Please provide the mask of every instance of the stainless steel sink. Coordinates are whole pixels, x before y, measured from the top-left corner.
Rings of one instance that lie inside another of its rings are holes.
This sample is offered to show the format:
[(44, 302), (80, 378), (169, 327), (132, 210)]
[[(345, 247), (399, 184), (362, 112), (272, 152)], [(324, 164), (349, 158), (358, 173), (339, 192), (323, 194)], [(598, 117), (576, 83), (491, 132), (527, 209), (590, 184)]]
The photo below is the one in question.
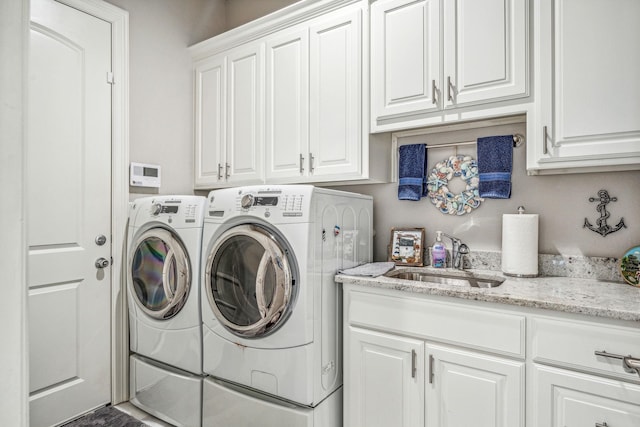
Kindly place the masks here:
[(417, 272), (397, 270), (387, 273), (386, 276), (399, 279), (417, 281), (456, 286), (461, 286), (481, 288), (494, 288), (499, 286), (503, 283), (505, 279), (497, 276), (491, 277), (476, 275), (471, 273), (462, 275), (447, 274), (446, 272), (441, 273), (428, 271), (422, 272)]

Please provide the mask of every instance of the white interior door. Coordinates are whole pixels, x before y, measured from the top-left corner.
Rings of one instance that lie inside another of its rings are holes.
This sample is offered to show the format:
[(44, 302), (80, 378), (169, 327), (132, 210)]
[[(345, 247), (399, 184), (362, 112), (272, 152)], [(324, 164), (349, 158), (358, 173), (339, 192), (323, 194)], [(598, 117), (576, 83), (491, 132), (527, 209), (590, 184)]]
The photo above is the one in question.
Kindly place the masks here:
[[(110, 401), (110, 301), (111, 272), (109, 267), (99, 268), (95, 263), (100, 257), (109, 260), (111, 252), (111, 88), (106, 76), (111, 69), (111, 24), (52, 0), (31, 0), (31, 16), (28, 97), (27, 199), (28, 207), (27, 229), (29, 250), (28, 265), (29, 300), (30, 410), (31, 427), (56, 425)], [(100, 242), (99, 236), (105, 236), (105, 242)]]

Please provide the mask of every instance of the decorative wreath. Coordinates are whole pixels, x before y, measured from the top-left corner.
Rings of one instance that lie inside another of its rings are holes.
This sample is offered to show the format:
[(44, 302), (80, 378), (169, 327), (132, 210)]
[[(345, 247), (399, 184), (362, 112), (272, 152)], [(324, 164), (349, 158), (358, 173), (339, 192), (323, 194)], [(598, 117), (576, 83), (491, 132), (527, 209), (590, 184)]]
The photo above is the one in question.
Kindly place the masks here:
[[(427, 183), (428, 195), (434, 205), (438, 208), (441, 213), (455, 215), (463, 215), (469, 213), (474, 209), (478, 208), (484, 199), (479, 197), (479, 192), (478, 188), (479, 178), (477, 163), (472, 157), (459, 155), (460, 156), (452, 156), (445, 160), (436, 164), (428, 178)], [(451, 193), (448, 188), (448, 181), (455, 177), (459, 177), (465, 181), (466, 185), (466, 189), (462, 192), (458, 194)]]

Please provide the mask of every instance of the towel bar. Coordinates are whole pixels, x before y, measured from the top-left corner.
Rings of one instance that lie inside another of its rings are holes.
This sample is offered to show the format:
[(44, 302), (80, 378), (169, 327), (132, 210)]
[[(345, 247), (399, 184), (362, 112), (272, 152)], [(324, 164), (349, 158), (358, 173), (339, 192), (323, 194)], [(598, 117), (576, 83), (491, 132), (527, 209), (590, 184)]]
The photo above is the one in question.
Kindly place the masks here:
[[(426, 149), (437, 148), (456, 146), (469, 145), (476, 144), (476, 141), (464, 141), (460, 142), (456, 142), (440, 144), (426, 145)], [(514, 142), (513, 145), (515, 147), (519, 147), (523, 145), (525, 141), (525, 137), (520, 134), (514, 134), (513, 137)]]

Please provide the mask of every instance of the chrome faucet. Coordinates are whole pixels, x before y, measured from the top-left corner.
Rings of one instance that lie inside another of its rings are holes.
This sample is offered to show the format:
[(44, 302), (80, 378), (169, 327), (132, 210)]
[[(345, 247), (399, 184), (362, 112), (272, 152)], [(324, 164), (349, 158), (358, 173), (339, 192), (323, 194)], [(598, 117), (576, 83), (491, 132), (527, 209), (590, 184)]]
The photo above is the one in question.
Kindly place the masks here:
[(450, 239), (452, 243), (452, 248), (451, 255), (452, 253), (451, 268), (458, 269), (462, 270), (464, 266), (463, 263), (463, 255), (469, 254), (470, 250), (468, 246), (461, 241), (460, 239), (442, 232), (442, 235)]

